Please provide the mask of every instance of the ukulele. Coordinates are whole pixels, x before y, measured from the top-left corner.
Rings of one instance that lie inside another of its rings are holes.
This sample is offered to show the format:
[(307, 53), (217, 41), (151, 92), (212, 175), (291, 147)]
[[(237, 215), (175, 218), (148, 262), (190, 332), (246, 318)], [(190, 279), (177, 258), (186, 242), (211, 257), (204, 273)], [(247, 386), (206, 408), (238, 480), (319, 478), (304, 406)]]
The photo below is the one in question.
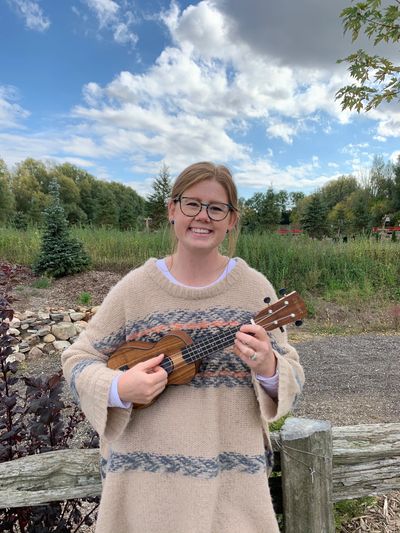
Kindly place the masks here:
[[(184, 384), (190, 382), (199, 370), (201, 359), (234, 344), (235, 336), (241, 325), (232, 328), (228, 331), (212, 335), (206, 340), (194, 343), (188, 334), (179, 330), (173, 330), (156, 342), (129, 341), (121, 345), (110, 357), (107, 364), (109, 368), (125, 371), (137, 364), (164, 353), (165, 357), (159, 365), (168, 373), (168, 385)], [(261, 325), (267, 332), (293, 322), (298, 326), (302, 323), (300, 319), (306, 314), (306, 305), (297, 292), (293, 291), (262, 310), (253, 318), (255, 324)], [(144, 405), (135, 404), (135, 408), (148, 407), (151, 403)], [(268, 297), (265, 301), (269, 301)]]

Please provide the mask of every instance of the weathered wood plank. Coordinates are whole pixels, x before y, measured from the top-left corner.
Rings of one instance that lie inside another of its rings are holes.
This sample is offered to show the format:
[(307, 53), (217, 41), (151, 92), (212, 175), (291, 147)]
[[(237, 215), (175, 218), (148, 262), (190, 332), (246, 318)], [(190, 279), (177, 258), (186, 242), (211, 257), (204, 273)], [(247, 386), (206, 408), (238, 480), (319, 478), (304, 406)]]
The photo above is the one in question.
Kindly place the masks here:
[(400, 488), (400, 424), (396, 423), (389, 424), (374, 424), (353, 426), (335, 427), (332, 432), (333, 444), (333, 493), (334, 501), (372, 495), (381, 495)]
[(281, 431), (281, 452), (283, 500), (285, 527), (285, 533), (322, 533), (334, 533), (335, 529), (333, 516), (332, 493), (332, 448), (331, 427), (329, 422), (294, 418), (286, 419), (286, 421)]
[(99, 470), (99, 449), (71, 449), (44, 453), (26, 457), (0, 464), (0, 508), (15, 507), (41, 504), (54, 501), (95, 496), (101, 493), (101, 482)]
[[(99, 495), (101, 491), (101, 485), (99, 471), (99, 453), (97, 449), (69, 449), (32, 456), (0, 464), (0, 508), (42, 504), (46, 502)], [(332, 499), (336, 501), (369, 495), (377, 495), (400, 489), (400, 424), (376, 424), (354, 426), (336, 427), (332, 429), (333, 465), (332, 470), (333, 492)], [(282, 448), (280, 432), (272, 435), (273, 449), (278, 452)], [(299, 459), (305, 463), (303, 473), (300, 469), (297, 474), (310, 477), (309, 463), (298, 454)], [(306, 419), (296, 419), (307, 428), (310, 422)], [(288, 476), (289, 482), (297, 483), (290, 470)], [(287, 443), (287, 455), (294, 455), (288, 448), (294, 443)], [(292, 468), (286, 462), (286, 468)]]

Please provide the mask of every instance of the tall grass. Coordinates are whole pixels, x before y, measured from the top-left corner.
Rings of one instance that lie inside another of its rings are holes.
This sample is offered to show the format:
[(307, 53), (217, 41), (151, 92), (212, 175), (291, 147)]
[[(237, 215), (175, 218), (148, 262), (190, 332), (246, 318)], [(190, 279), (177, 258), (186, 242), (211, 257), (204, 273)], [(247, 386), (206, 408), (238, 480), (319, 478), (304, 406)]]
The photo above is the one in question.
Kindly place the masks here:
[[(329, 241), (316, 241), (303, 236), (297, 237), (266, 234), (243, 234), (238, 241), (237, 254), (244, 259), (252, 266), (266, 275), (277, 288), (281, 287), (321, 295), (328, 299), (353, 298), (357, 300), (379, 297), (400, 299), (400, 243), (359, 238), (345, 243), (336, 243)], [(126, 232), (110, 229), (92, 229), (74, 228), (71, 233), (83, 242), (92, 259), (92, 268), (99, 270), (114, 270), (122, 273), (141, 264), (149, 257), (162, 257), (170, 252), (169, 235), (168, 230), (152, 233)], [(40, 248), (40, 231), (34, 228), (24, 232), (9, 228), (0, 228), (0, 258), (15, 263), (31, 265)]]

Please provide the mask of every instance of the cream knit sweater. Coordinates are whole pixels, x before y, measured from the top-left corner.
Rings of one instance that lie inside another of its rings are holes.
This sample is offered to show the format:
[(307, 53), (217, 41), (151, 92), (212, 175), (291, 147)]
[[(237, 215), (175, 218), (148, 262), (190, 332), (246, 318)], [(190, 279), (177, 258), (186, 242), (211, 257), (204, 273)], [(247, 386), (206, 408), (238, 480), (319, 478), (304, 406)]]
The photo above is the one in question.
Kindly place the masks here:
[(276, 329), (272, 334), (272, 343), (278, 360), (279, 382), (278, 400), (272, 400), (241, 360), (228, 348), (202, 360), (200, 371), (189, 384), (169, 386), (150, 407), (138, 410), (108, 407), (109, 388), (117, 372), (106, 367), (108, 356), (126, 340), (156, 341), (173, 329), (185, 330), (195, 343), (204, 341), (215, 333), (227, 332), (239, 324), (246, 323), (266, 305), (262, 301), (267, 295), (275, 302), (276, 296), (269, 282), (239, 258), (235, 267), (223, 281), (203, 289), (195, 289), (174, 285), (155, 266), (155, 259), (149, 259), (143, 266), (127, 274), (110, 292), (86, 329), (74, 344), (63, 353), (62, 362), (65, 376), (76, 400), (101, 438), (101, 467), (103, 489), (96, 529), (96, 533), (278, 533), (278, 528), (271, 502), (266, 473), (272, 455), (268, 437), (268, 423), (287, 413), (302, 388), (304, 377), (296, 352), (287, 342), (286, 334)]

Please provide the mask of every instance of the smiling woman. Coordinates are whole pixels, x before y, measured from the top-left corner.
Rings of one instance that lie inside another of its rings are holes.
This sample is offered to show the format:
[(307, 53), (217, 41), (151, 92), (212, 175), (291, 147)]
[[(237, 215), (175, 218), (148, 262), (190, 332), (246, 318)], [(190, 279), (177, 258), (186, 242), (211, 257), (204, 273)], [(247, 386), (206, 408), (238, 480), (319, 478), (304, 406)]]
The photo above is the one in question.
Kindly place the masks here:
[[(276, 295), (268, 280), (233, 254), (239, 219), (236, 187), (229, 170), (224, 166), (202, 161), (188, 167), (176, 179), (168, 205), (168, 215), (175, 237), (174, 252), (165, 258), (147, 260), (145, 264), (127, 274), (109, 293), (86, 329), (62, 357), (64, 373), (76, 400), (101, 438), (101, 465), (103, 488), (96, 532), (125, 531), (132, 533), (279, 533), (271, 501), (266, 475), (270, 468), (273, 455), (268, 433), (268, 423), (288, 412), (302, 388), (304, 377), (296, 351), (288, 343), (284, 327), (269, 333), (254, 319), (266, 301), (276, 302)], [(128, 341), (131, 350), (140, 350), (140, 358), (133, 364), (112, 364), (114, 352)], [(181, 365), (189, 377), (183, 384), (173, 384), (173, 364)], [(221, 254), (220, 247), (226, 237), (230, 240), (231, 256)]]

